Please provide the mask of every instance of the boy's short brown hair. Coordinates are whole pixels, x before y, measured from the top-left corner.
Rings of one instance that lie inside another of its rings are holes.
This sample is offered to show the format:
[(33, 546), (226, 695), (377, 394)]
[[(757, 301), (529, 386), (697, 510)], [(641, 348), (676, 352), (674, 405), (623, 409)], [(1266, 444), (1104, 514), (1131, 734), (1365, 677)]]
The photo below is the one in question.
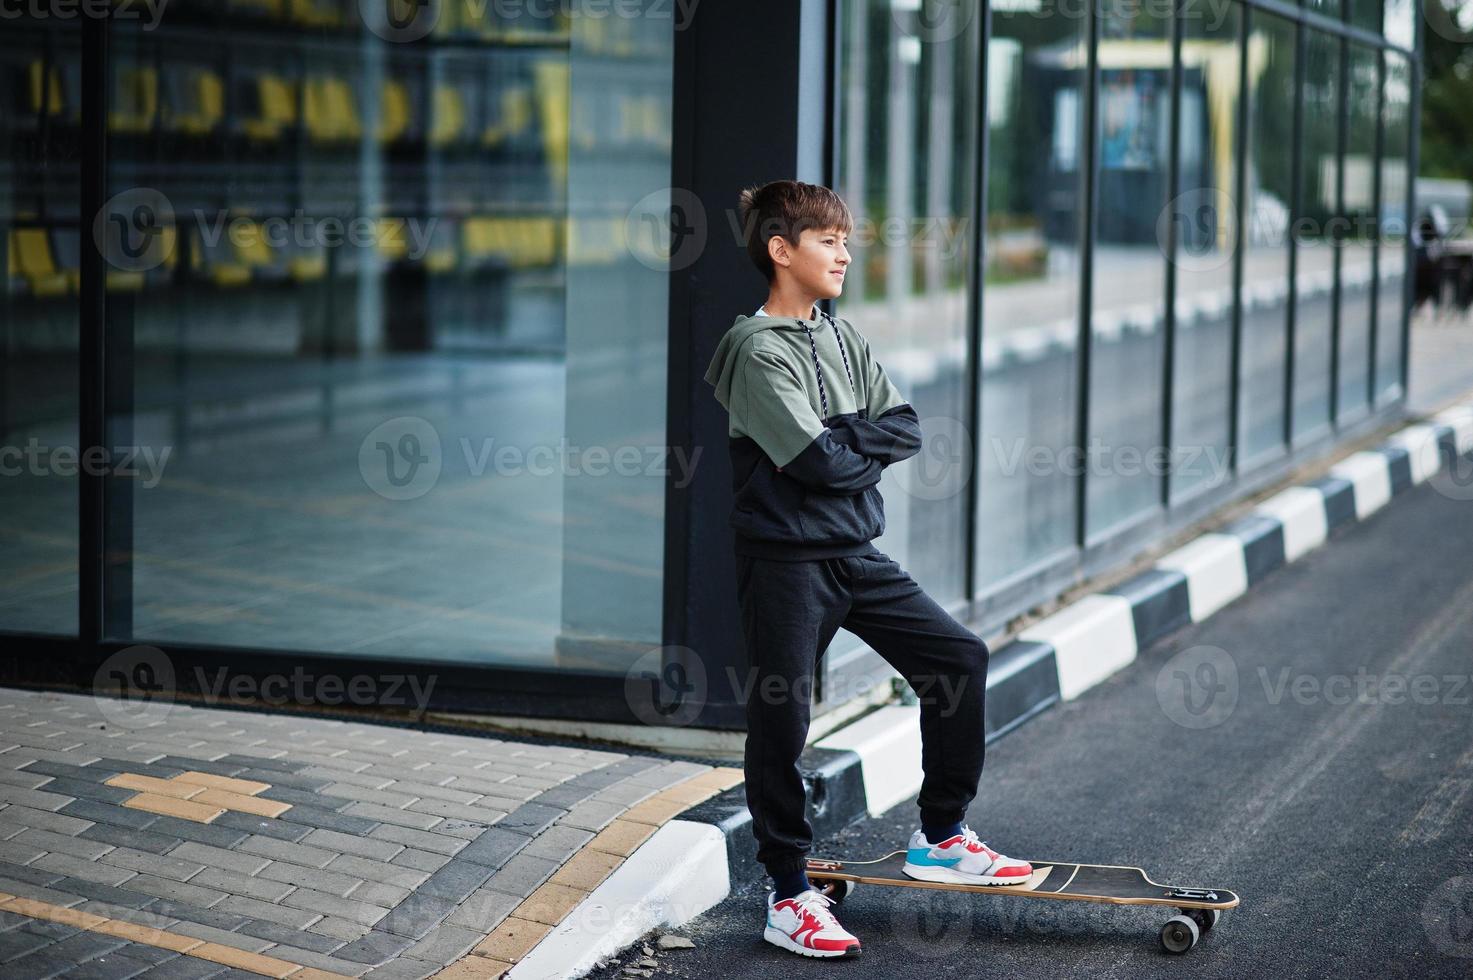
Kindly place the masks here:
[(844, 201), (831, 189), (818, 185), (792, 180), (777, 180), (761, 186), (743, 189), (739, 194), (738, 214), (749, 258), (770, 283), (775, 278), (775, 270), (768, 251), (768, 241), (777, 234), (796, 246), (804, 230), (825, 231), (834, 229), (848, 235), (853, 229), (852, 215)]

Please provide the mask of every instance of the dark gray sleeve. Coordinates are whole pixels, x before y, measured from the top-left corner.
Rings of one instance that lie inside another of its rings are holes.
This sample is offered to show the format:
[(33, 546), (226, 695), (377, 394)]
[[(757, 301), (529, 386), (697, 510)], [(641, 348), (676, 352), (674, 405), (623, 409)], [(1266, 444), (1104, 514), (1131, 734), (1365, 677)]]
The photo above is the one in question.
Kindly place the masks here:
[(868, 420), (856, 419), (847, 420), (833, 429), (834, 438), (860, 454), (888, 465), (908, 459), (918, 453), (922, 445), (921, 427), (915, 409), (908, 403), (902, 403), (887, 411), (877, 419)]

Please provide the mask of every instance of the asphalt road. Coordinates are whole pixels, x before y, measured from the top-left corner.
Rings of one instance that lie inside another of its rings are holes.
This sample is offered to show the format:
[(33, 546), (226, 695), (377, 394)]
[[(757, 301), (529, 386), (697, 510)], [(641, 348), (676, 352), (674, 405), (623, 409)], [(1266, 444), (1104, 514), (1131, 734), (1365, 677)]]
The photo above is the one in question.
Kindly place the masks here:
[[(680, 930), (697, 948), (657, 953), (656, 977), (1036, 977), (1473, 976), (1473, 573), (1473, 498), (1473, 481), (1460, 492), (1422, 486), (1273, 576), (1203, 625), (1184, 628), (1077, 701), (1053, 709), (992, 746), (969, 821), (983, 838), (1009, 854), (1030, 858), (1144, 866), (1159, 882), (1234, 888), (1243, 899), (1195, 949), (1181, 957), (1162, 952), (1156, 937), (1166, 911), (861, 885), (837, 912), (865, 946), (861, 958), (845, 961), (805, 960), (762, 941), (765, 891), (749, 885)], [(822, 854), (866, 860), (904, 846), (917, 818), (913, 799), (816, 846)], [(621, 966), (642, 958), (638, 946), (592, 976), (626, 976)]]

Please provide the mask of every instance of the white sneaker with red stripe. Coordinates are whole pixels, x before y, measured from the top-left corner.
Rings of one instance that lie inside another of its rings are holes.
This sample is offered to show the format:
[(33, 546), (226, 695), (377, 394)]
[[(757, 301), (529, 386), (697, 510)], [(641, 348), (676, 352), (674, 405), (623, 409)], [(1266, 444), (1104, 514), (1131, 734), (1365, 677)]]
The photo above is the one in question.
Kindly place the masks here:
[(1024, 883), (1033, 872), (1032, 865), (1025, 861), (1008, 858), (981, 842), (969, 827), (963, 826), (963, 833), (934, 844), (930, 843), (922, 830), (916, 830), (909, 843), (906, 862), (902, 870), (910, 877), (925, 881), (988, 885)]
[(859, 956), (861, 949), (860, 941), (840, 925), (830, 910), (833, 900), (811, 888), (791, 898), (775, 901), (775, 892), (769, 892), (767, 900), (767, 917), (764, 938), (777, 946), (804, 956), (830, 958)]

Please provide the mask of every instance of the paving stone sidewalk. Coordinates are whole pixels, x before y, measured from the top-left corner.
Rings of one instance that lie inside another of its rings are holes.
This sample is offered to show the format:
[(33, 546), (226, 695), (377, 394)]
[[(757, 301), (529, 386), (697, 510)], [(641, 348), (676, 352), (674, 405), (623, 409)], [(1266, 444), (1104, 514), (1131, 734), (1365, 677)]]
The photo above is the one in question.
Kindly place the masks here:
[[(721, 782), (730, 771), (682, 760), (285, 715), (173, 705), (161, 719), (120, 723), (107, 698), (0, 688), (0, 975), (9, 980), (48, 977), (171, 980), (265, 975), (320, 980), (328, 975), (393, 980), (466, 974), (466, 954), (512, 946), (541, 916), (525, 910), (532, 895), (556, 897), (563, 913), (644, 839), (645, 826), (622, 818), (638, 805), (668, 817), (686, 803), (649, 799), (662, 791), (693, 800), (684, 783)], [(580, 892), (577, 878), (548, 882), (569, 865), (594, 873)]]

